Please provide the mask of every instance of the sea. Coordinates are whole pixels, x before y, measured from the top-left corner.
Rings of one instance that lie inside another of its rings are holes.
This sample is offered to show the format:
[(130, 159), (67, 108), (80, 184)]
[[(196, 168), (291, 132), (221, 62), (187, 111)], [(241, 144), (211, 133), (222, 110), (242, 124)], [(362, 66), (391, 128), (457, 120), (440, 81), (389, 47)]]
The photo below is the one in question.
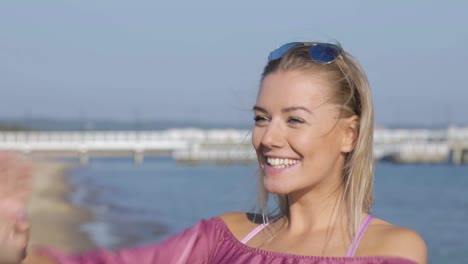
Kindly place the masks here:
[[(228, 211), (251, 211), (255, 205), (255, 199), (257, 167), (253, 164), (180, 164), (170, 158), (146, 158), (143, 164), (138, 167), (131, 158), (99, 158), (91, 159), (88, 165), (72, 170), (69, 176), (71, 182), (75, 187), (75, 191), (69, 197), (73, 203), (91, 210), (95, 214), (94, 220), (81, 226), (99, 247), (112, 249), (156, 243), (191, 226), (203, 218), (209, 218)], [(460, 264), (468, 264), (468, 166), (454, 166), (449, 164), (427, 165), (399, 165), (391, 163), (377, 163), (375, 179), (375, 202), (373, 214), (397, 225), (411, 228), (419, 232), (426, 242), (429, 254), (429, 263)]]

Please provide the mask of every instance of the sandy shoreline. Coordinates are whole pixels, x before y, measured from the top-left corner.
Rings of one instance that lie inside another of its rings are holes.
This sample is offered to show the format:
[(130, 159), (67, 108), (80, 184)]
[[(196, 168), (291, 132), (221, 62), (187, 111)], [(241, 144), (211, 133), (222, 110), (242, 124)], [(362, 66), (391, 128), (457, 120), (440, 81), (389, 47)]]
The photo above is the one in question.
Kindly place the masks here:
[(80, 226), (84, 223), (89, 222), (92, 218), (91, 212), (85, 209), (76, 207), (70, 203), (67, 196), (74, 189), (69, 183), (67, 177), (68, 170), (72, 169), (72, 165), (55, 161), (35, 161), (32, 180), (31, 191), (27, 213), (31, 224), (31, 230), (30, 249), (40, 246), (52, 247), (61, 251), (70, 253), (90, 250), (95, 247), (88, 235), (80, 230)]

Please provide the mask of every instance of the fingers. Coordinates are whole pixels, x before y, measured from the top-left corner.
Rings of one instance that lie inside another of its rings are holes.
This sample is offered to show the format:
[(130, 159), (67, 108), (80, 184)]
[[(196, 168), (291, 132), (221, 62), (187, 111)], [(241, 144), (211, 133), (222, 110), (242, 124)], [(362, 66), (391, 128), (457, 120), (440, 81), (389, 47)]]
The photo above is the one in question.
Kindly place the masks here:
[(26, 250), (28, 245), (30, 233), (30, 227), (28, 221), (18, 220), (14, 220), (2, 214), (0, 217), (0, 263), (20, 263), (26, 256)]
[(23, 222), (24, 223), (19, 223), (15, 224), (15, 226), (11, 236), (11, 238), (13, 242), (12, 244), (18, 248), (26, 248), (28, 244), (30, 236), (30, 227), (29, 223)]
[(31, 163), (19, 158), (16, 154), (9, 152), (0, 152), (0, 210), (13, 214), (21, 210), (25, 210), (26, 206), (27, 206), (28, 196), (30, 192), (31, 180), (32, 167)]
[(21, 159), (15, 154), (11, 152), (0, 152), (0, 263), (19, 263), (25, 256), (27, 247), (29, 240), (30, 226), (25, 213), (28, 196), (30, 190), (31, 164)]
[(17, 220), (15, 224), (15, 230), (18, 232), (29, 232), (30, 227), (30, 223), (28, 221), (24, 220)]
[(30, 225), (28, 222), (24, 221), (17, 221), (15, 224), (15, 229), (13, 233), (12, 240), (12, 246), (17, 255), (16, 255), (19, 260), (23, 260), (26, 258), (27, 254), (27, 248), (29, 243), (30, 235)]

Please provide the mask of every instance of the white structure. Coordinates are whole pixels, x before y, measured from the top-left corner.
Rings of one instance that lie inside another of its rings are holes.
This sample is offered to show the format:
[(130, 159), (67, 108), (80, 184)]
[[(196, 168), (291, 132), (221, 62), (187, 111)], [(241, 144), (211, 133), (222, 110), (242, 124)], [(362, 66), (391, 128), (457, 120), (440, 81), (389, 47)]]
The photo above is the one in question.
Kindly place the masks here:
[[(0, 150), (7, 150), (20, 152), (26, 155), (35, 154), (75, 155), (80, 157), (82, 163), (86, 163), (89, 156), (95, 156), (134, 155), (136, 163), (141, 163), (145, 155), (169, 155), (180, 161), (209, 161), (224, 162), (253, 161), (257, 159), (251, 144), (251, 135), (249, 130), (221, 129), (206, 130), (191, 128), (186, 129), (174, 129), (162, 131), (96, 131), (74, 132), (0, 132)], [(468, 163), (468, 128), (449, 127), (445, 130), (413, 129), (376, 129), (374, 136), (375, 155), (377, 159), (390, 158), (403, 162), (441, 162), (451, 160), (454, 164)]]
[(143, 162), (143, 155), (172, 155), (182, 159), (187, 151), (193, 149), (200, 149), (195, 146), (206, 144), (214, 146), (222, 146), (228, 144), (232, 146), (242, 145), (246, 142), (250, 142), (250, 136), (249, 131), (228, 129), (222, 130), (180, 129), (160, 131), (143, 131), (139, 132), (131, 131), (97, 131), (75, 132), (0, 132), (0, 150), (15, 151), (28, 155), (32, 154), (79, 155), (82, 163), (86, 163), (89, 156), (98, 155), (134, 155), (136, 163)]

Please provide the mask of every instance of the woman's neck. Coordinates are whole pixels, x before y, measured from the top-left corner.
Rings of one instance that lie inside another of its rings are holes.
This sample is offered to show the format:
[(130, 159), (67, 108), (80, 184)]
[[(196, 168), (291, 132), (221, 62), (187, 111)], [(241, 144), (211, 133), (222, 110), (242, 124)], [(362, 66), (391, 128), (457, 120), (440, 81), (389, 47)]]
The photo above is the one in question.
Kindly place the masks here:
[(329, 228), (338, 224), (342, 224), (346, 222), (346, 213), (343, 206), (343, 201), (342, 188), (341, 185), (333, 188), (317, 188), (314, 190), (302, 191), (294, 193), (288, 195), (289, 209), (288, 226), (289, 232), (298, 233), (308, 232), (316, 230), (323, 230)]

